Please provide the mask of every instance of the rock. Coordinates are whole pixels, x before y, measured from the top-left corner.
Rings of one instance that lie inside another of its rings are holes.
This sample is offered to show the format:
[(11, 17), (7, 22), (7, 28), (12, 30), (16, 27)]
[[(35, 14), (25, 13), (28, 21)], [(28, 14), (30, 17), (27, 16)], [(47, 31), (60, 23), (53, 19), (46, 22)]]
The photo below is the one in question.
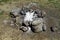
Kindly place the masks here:
[(21, 26), (20, 29), (21, 30), (24, 32), (25, 32), (29, 29), (27, 27)]
[(19, 16), (20, 8), (15, 8), (11, 10), (10, 15), (17, 16)]
[(22, 23), (22, 19), (20, 17), (16, 17), (16, 23), (20, 23), (21, 24)]
[[(13, 15), (12, 19), (14, 23), (12, 23), (11, 24), (11, 25), (15, 25), (13, 24), (15, 23), (19, 24), (20, 22), (21, 26), (21, 30), (25, 32), (28, 32), (28, 34), (31, 30), (33, 28), (34, 29), (35, 29), (34, 32), (39, 32), (44, 30), (42, 29), (46, 30), (46, 25), (44, 23), (44, 19), (41, 17), (45, 15), (45, 12), (41, 11), (42, 10), (36, 9), (35, 10), (35, 6), (37, 8), (37, 4), (33, 3), (30, 4), (24, 7), (21, 8), (23, 9), (17, 8), (18, 9), (13, 9), (11, 12), (11, 16), (13, 13)], [(30, 27), (30, 24), (32, 24), (32, 27), (31, 29)], [(36, 10), (37, 14), (35, 12)], [(38, 17), (39, 14), (40, 17)], [(35, 16), (35, 14), (36, 14), (36, 15)], [(18, 15), (19, 15), (19, 16), (18, 17)], [(14, 18), (15, 18), (15, 19), (14, 20)], [(33, 25), (34, 25), (35, 26), (33, 26)]]
[(51, 28), (50, 26), (50, 30), (53, 32), (56, 32), (58, 30), (57, 26), (53, 26)]
[(21, 30), (26, 33), (31, 33), (32, 32), (30, 27), (28, 26), (29, 27), (21, 26), (20, 29)]
[(14, 26), (14, 24), (10, 24), (10, 26)]
[(37, 7), (40, 5), (36, 3), (30, 3), (28, 6), (29, 8), (34, 10), (40, 7)]
[(44, 18), (46, 16), (46, 12), (42, 10), (42, 15), (40, 15)]
[(10, 21), (10, 26), (15, 26), (14, 23), (15, 25), (14, 21)]
[(35, 19), (32, 23), (32, 25), (38, 25), (42, 23), (43, 23), (43, 19), (42, 18), (39, 18)]
[(7, 25), (9, 21), (8, 20), (4, 20), (3, 22), (6, 26)]
[(42, 26), (43, 28), (43, 23), (40, 24), (36, 26), (33, 26), (34, 30), (34, 32), (38, 32), (43, 31)]
[(44, 19), (42, 18), (40, 18), (32, 22), (33, 27), (32, 25), (33, 29), (34, 27), (34, 32), (36, 32), (45, 31), (46, 29), (46, 24), (44, 23)]

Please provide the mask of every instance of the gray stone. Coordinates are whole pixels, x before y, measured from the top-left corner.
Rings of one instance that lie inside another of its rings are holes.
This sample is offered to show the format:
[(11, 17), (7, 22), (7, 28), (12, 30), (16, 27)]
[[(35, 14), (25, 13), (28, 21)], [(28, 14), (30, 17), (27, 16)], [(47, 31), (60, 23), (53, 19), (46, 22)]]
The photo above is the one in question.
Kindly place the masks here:
[(36, 18), (32, 23), (32, 25), (38, 25), (42, 23), (43, 23), (43, 18)]
[(11, 10), (11, 12), (14, 16), (18, 16), (20, 11), (20, 8), (15, 8)]

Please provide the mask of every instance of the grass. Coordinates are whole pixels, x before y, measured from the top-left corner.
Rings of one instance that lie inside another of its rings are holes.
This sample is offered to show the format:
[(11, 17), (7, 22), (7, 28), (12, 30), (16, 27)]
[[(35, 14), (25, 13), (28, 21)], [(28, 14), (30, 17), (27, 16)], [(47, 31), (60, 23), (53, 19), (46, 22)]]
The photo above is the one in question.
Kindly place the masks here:
[[(20, 1), (23, 2), (24, 1), (24, 4), (26, 2), (30, 2), (28, 1), (33, 2), (34, 2), (38, 3), (43, 6), (45, 7), (45, 6), (50, 5), (54, 5), (54, 7), (60, 8), (60, 0), (24, 0), (20, 0)], [(17, 1), (18, 3), (19, 0), (5, 0), (0, 0), (0, 3), (3, 2), (5, 3), (11, 1)], [(50, 6), (48, 6), (48, 7), (49, 7)]]
[(59, 8), (60, 10), (60, 1), (58, 0), (48, 0), (50, 4), (51, 3), (56, 7), (54, 8)]
[(4, 11), (1, 10), (0, 12), (0, 16), (3, 15)]
[(10, 0), (0, 0), (0, 4), (1, 2), (5, 2), (5, 3), (9, 1)]

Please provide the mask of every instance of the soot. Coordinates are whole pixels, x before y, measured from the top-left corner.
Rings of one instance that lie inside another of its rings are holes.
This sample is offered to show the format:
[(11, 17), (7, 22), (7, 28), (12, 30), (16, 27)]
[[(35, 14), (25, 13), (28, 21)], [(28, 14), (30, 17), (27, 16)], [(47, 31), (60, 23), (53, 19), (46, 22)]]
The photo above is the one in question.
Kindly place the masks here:
[(54, 32), (53, 27), (50, 27), (51, 32)]
[(35, 29), (34, 29), (32, 24), (30, 24), (29, 26), (31, 29), (33, 33)]

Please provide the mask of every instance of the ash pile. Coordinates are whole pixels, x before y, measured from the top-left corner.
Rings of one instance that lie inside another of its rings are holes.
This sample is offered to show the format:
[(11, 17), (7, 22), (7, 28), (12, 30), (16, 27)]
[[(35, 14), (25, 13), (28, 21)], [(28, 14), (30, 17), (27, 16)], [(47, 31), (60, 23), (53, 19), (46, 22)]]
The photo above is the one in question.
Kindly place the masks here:
[(12, 9), (9, 15), (11, 20), (11, 25), (14, 26), (16, 25), (18, 28), (20, 30), (24, 32), (31, 33), (31, 32), (36, 33), (43, 31), (46, 31), (46, 21), (45, 20), (46, 16), (46, 12), (40, 9), (36, 3), (32, 3), (26, 6), (21, 7), (23, 8), (18, 8)]

